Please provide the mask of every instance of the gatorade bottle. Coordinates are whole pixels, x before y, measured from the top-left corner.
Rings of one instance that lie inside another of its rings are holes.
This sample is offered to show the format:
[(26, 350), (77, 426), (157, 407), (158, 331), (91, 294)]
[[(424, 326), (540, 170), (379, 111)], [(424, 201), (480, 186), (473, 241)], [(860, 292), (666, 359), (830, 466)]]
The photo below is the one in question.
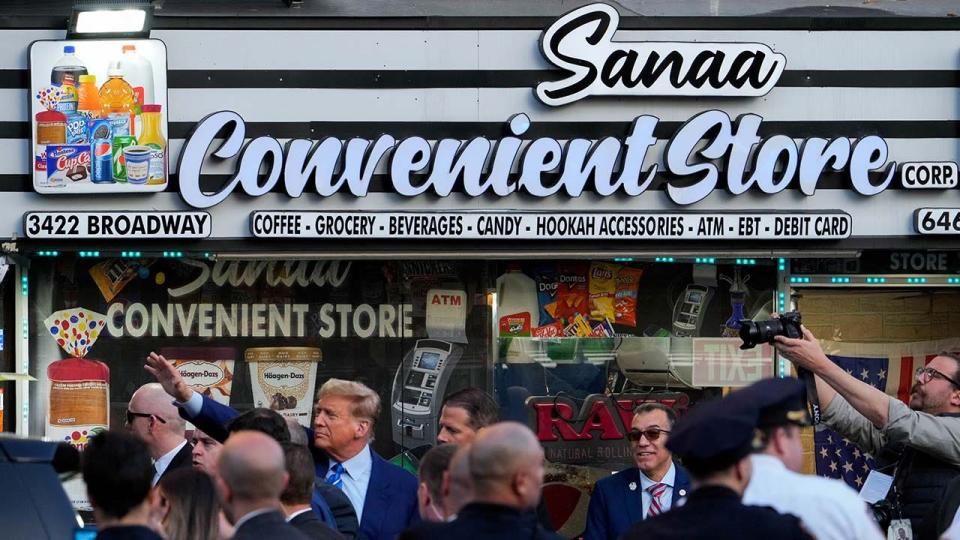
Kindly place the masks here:
[(166, 161), (165, 156), (166, 140), (162, 132), (161, 121), (161, 105), (147, 104), (142, 106), (142, 133), (138, 140), (139, 144), (150, 148), (149, 168), (146, 184), (151, 185), (159, 185), (166, 183)]
[(119, 61), (112, 61), (108, 70), (108, 81), (100, 88), (101, 116), (110, 120), (113, 137), (135, 135), (136, 131), (135, 126), (136, 97), (133, 89), (129, 83), (124, 80)]
[(96, 75), (82, 75), (79, 77), (80, 85), (78, 88), (78, 95), (77, 112), (89, 118), (99, 118), (101, 115), (101, 102), (98, 90), (96, 84)]
[(78, 81), (80, 76), (88, 73), (86, 66), (75, 54), (75, 47), (69, 45), (63, 47), (64, 54), (54, 66), (51, 75), (51, 84), (58, 86), (62, 85), (64, 76), (68, 74), (72, 75), (74, 81)]

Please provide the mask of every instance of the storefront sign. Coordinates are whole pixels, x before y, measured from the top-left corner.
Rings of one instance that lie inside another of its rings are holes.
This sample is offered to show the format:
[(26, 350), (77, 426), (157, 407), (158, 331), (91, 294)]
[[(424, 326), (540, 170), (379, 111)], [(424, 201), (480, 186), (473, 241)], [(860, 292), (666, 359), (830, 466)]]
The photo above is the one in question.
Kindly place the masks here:
[(326, 238), (457, 239), (537, 239), (548, 238), (560, 240), (660, 239), (699, 240), (708, 239), (840, 239), (850, 237), (852, 218), (844, 212), (818, 213), (602, 213), (577, 212), (565, 213), (513, 212), (275, 212), (254, 212), (251, 217), (251, 229), (254, 236), (262, 238)]
[(919, 234), (926, 235), (955, 235), (960, 234), (960, 208), (918, 208), (914, 214), (914, 222), (916, 230)]
[(109, 305), (107, 312), (106, 330), (113, 337), (178, 337), (195, 336), (203, 338), (240, 337), (264, 338), (269, 337), (300, 338), (318, 335), (322, 338), (339, 337), (380, 338), (413, 337), (412, 304), (357, 305), (325, 303), (320, 305), (301, 303), (283, 304), (251, 303), (153, 304), (116, 302)]
[(949, 189), (957, 187), (960, 176), (957, 163), (948, 161), (941, 162), (910, 162), (901, 164), (901, 180), (904, 187), (908, 189)]
[(750, 350), (740, 350), (739, 345), (743, 342), (738, 338), (693, 338), (693, 349), (692, 384), (697, 387), (737, 387), (746, 386), (761, 379), (773, 376), (773, 353), (772, 346), (765, 343)]
[(37, 239), (115, 239), (176, 238), (180, 239), (203, 238), (210, 236), (212, 229), (212, 222), (210, 214), (205, 212), (30, 212), (24, 215), (24, 230), (28, 238)]
[(528, 398), (526, 403), (529, 415), (529, 423), (543, 446), (546, 459), (552, 463), (581, 464), (595, 466), (603, 464), (628, 464), (634, 461), (626, 435), (630, 428), (634, 409), (642, 403), (656, 401), (682, 412), (688, 406), (689, 396), (681, 393), (662, 393), (653, 398), (648, 394), (623, 394), (612, 396), (597, 394), (587, 396), (579, 407), (572, 399), (561, 396), (542, 396)]
[(535, 94), (543, 103), (553, 106), (565, 105), (592, 95), (663, 96), (724, 96), (747, 97), (765, 95), (775, 86), (786, 65), (786, 57), (759, 43), (665, 42), (650, 41), (636, 42), (613, 40), (619, 21), (617, 9), (607, 4), (597, 3), (576, 9), (560, 18), (545, 31), (540, 41), (540, 47), (545, 59), (569, 74), (565, 79), (538, 84)]
[[(636, 117), (626, 138), (607, 137), (599, 141), (575, 137), (564, 144), (552, 137), (534, 138), (521, 153), (522, 136), (532, 125), (526, 114), (515, 114), (507, 124), (510, 135), (496, 141), (476, 136), (465, 143), (457, 139), (444, 139), (433, 145), (423, 137), (409, 137), (398, 141), (387, 133), (374, 140), (354, 138), (345, 143), (333, 135), (320, 141), (298, 138), (283, 145), (273, 137), (260, 136), (246, 144), (246, 124), (239, 114), (225, 110), (205, 117), (196, 127), (182, 150), (179, 168), (180, 193), (186, 203), (196, 208), (208, 208), (226, 200), (236, 189), (256, 198), (281, 186), (289, 197), (300, 197), (312, 183), (312, 190), (324, 198), (345, 190), (356, 197), (368, 196), (374, 169), (388, 155), (391, 190), (407, 198), (427, 194), (448, 196), (461, 176), (464, 192), (472, 197), (492, 194), (501, 197), (520, 192), (536, 197), (549, 197), (564, 192), (569, 198), (582, 195), (591, 177), (595, 194), (639, 196), (649, 188), (660, 167), (655, 164), (641, 171), (648, 150), (657, 142), (654, 132), (660, 119), (647, 115)], [(753, 188), (767, 194), (779, 193), (796, 183), (804, 195), (813, 195), (823, 170), (847, 171), (853, 190), (863, 195), (874, 195), (888, 188), (896, 171), (896, 162), (888, 162), (888, 144), (883, 138), (872, 134), (859, 139), (811, 137), (799, 143), (785, 133), (762, 138), (758, 134), (764, 118), (750, 113), (733, 120), (722, 110), (709, 110), (692, 117), (669, 139), (664, 150), (664, 171), (679, 176), (679, 181), (667, 183), (666, 193), (675, 204), (688, 205), (703, 200), (723, 182), (730, 194), (739, 195)], [(224, 132), (227, 136), (212, 155), (224, 159), (239, 156), (236, 174), (218, 191), (209, 194), (201, 189), (200, 176), (210, 148)], [(882, 171), (882, 179), (874, 185), (868, 173)], [(560, 178), (549, 182), (543, 174), (558, 170)], [(431, 171), (425, 180), (414, 180), (413, 173)], [(510, 173), (516, 161), (520, 178), (513, 180)], [(723, 161), (723, 179), (717, 162)]]

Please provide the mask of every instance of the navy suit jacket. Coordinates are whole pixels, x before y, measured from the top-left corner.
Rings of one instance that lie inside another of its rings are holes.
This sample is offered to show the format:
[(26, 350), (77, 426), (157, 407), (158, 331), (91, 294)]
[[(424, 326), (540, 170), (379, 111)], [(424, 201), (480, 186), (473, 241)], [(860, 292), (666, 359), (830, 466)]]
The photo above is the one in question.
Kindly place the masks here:
[[(634, 466), (600, 480), (595, 485), (590, 499), (584, 540), (616, 540), (635, 523), (643, 520), (639, 469)], [(675, 463), (675, 477), (671, 501), (671, 508), (675, 508), (679, 499), (685, 497), (691, 490), (689, 475), (681, 465)], [(628, 485), (635, 482), (635, 489), (631, 490)]]
[[(364, 540), (393, 540), (412, 523), (418, 521), (417, 490), (418, 484), (415, 477), (403, 469), (386, 461), (371, 449), (372, 459), (372, 469), (365, 497), (358, 539)], [(180, 409), (181, 415), (193, 423), (200, 429), (212, 437), (222, 441), (226, 439), (225, 424), (240, 413), (203, 395), (203, 405), (199, 415), (194, 418), (188, 417), (183, 409)], [(312, 446), (314, 438), (312, 429), (305, 428), (312, 449), (318, 478), (325, 478), (329, 465), (328, 459), (324, 453)]]

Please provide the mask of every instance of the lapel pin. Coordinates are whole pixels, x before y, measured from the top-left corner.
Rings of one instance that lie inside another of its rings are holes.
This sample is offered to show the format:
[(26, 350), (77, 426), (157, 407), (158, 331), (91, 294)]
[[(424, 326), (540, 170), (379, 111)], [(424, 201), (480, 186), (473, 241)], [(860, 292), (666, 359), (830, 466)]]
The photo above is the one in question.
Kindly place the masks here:
[(635, 491), (637, 487), (637, 486), (636, 482), (630, 482), (628, 486), (629, 490), (631, 491)]
[(684, 489), (680, 489), (679, 492), (679, 496), (684, 497), (682, 496), (686, 496), (686, 490)]

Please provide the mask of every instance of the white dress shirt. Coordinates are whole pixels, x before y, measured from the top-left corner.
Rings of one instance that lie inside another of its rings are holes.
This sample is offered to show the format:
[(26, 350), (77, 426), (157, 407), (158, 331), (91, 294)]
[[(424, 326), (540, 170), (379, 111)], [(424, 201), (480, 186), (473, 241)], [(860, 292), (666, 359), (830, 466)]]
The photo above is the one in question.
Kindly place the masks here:
[(155, 460), (154, 465), (156, 471), (152, 483), (153, 487), (157, 484), (163, 474), (179, 451), (188, 443), (185, 439), (172, 450)]
[[(368, 444), (355, 456), (342, 463), (344, 469), (341, 475), (343, 483), (342, 490), (353, 505), (359, 523), (362, 518), (363, 508), (372, 469), (372, 455)], [(330, 464), (331, 469), (336, 462), (331, 459)], [(331, 472), (328, 468), (327, 477)]]
[(840, 480), (823, 478), (813, 475), (804, 475), (788, 470), (777, 457), (761, 454), (753, 454), (751, 460), (753, 469), (750, 482), (743, 496), (743, 503), (748, 505), (769, 506), (781, 513), (792, 514), (799, 518), (807, 530), (818, 540), (880, 540), (884, 538), (868, 511), (866, 504), (855, 491)]
[(666, 484), (667, 487), (660, 498), (660, 504), (663, 513), (671, 509), (672, 503), (672, 497), (676, 474), (675, 464), (671, 463), (670, 467), (662, 479), (658, 482), (650, 479), (640, 470), (640, 481), (642, 514), (645, 520), (652, 501), (652, 496), (648, 490), (648, 488), (658, 483)]

